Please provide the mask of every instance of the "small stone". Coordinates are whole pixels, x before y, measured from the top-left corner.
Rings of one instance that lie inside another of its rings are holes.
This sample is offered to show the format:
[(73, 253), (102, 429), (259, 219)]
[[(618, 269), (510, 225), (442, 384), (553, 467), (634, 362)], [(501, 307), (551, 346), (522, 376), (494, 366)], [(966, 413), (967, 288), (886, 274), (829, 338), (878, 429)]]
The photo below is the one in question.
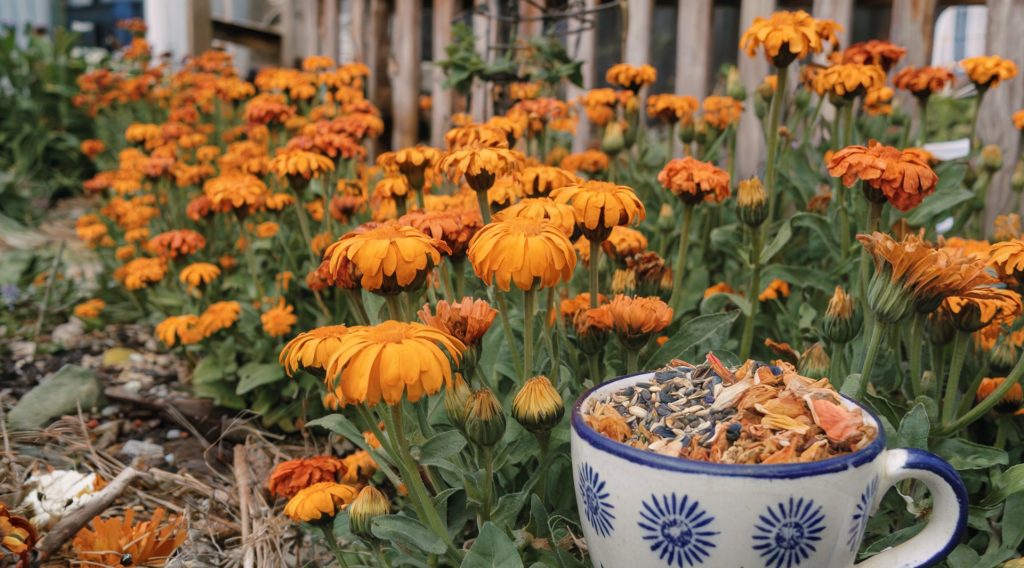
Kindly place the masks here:
[(119, 405), (109, 405), (102, 408), (101, 412), (101, 416), (109, 418), (117, 414), (120, 410)]
[(135, 380), (130, 380), (123, 385), (126, 391), (133, 392), (137, 392), (141, 389), (142, 385), (141, 381)]
[(165, 463), (169, 465), (173, 465), (176, 459), (174, 454), (172, 453), (168, 453), (170, 454), (166, 454), (163, 458)]
[(138, 459), (146, 462), (153, 463), (164, 459), (165, 455), (164, 450), (162, 446), (151, 442), (133, 439), (126, 442), (121, 449), (120, 454), (133, 460)]
[(182, 437), (182, 431), (178, 429), (171, 429), (166, 432), (165, 437), (169, 440), (174, 440), (178, 439)]

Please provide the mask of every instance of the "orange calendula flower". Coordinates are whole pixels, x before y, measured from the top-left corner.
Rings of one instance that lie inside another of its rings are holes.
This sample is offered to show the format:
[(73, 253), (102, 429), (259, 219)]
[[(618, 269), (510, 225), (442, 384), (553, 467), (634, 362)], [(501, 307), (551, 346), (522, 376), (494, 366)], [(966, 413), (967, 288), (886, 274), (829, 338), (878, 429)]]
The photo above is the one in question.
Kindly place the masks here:
[(147, 245), (148, 250), (159, 257), (167, 259), (174, 259), (190, 255), (206, 247), (206, 240), (200, 233), (190, 230), (183, 229), (163, 232), (150, 239)]
[(717, 294), (727, 293), (728, 294), (735, 294), (739, 293), (727, 283), (723, 282), (720, 282), (708, 287), (704, 292), (702, 297), (706, 299)]
[(831, 65), (820, 71), (815, 78), (816, 84), (816, 90), (829, 93), (835, 96), (850, 99), (864, 95), (870, 90), (884, 86), (886, 77), (881, 67), (873, 64), (843, 63)]
[(10, 553), (19, 557), (17, 568), (29, 567), (30, 563), (30, 554), (38, 539), (38, 535), (34, 526), (25, 518), (11, 513), (6, 506), (0, 503), (0, 554)]
[(996, 86), (1002, 81), (1010, 79), (1016, 76), (1018, 72), (1017, 65), (1012, 61), (996, 55), (965, 58), (960, 61), (960, 65), (979, 90), (983, 91)]
[(685, 157), (680, 159), (674, 159), (667, 163), (658, 175), (658, 180), (662, 186), (670, 191), (688, 205), (694, 205), (701, 202), (720, 203), (730, 194), (730, 178), (727, 172), (711, 164), (697, 160), (691, 157)]
[(401, 174), (405, 176), (412, 187), (418, 190), (423, 188), (425, 181), (425, 172), (435, 166), (441, 157), (441, 152), (434, 148), (422, 145), (404, 148), (388, 154), (392, 156), (390, 162)]
[(646, 209), (632, 188), (612, 183), (592, 180), (558, 189), (550, 194), (555, 201), (571, 205), (575, 210), (577, 226), (589, 240), (599, 242), (606, 239), (614, 227), (637, 223), (645, 219)]
[(204, 193), (216, 210), (234, 210), (240, 213), (246, 213), (254, 210), (262, 204), (268, 195), (267, 187), (260, 179), (252, 174), (224, 174), (207, 180), (203, 186)]
[(334, 162), (329, 158), (319, 153), (296, 149), (286, 149), (281, 151), (271, 160), (269, 165), (270, 171), (282, 178), (286, 178), (291, 182), (307, 182), (311, 179), (319, 178), (326, 173), (334, 170)]
[(1024, 130), (1024, 108), (1013, 113), (1012, 118), (1013, 123), (1015, 127), (1019, 130)]
[(370, 453), (364, 450), (358, 450), (344, 457), (344, 461), (348, 469), (343, 477), (342, 481), (346, 483), (364, 483), (372, 477), (379, 467)]
[(571, 206), (545, 197), (523, 199), (496, 213), (493, 218), (499, 221), (517, 217), (527, 218), (550, 222), (571, 238), (575, 229), (576, 221), (575, 209)]
[(546, 197), (555, 189), (579, 183), (579, 178), (570, 171), (562, 168), (550, 166), (531, 166), (523, 169), (520, 176), (523, 190), (526, 195), (532, 197)]
[(409, 193), (411, 188), (405, 176), (395, 174), (385, 176), (378, 181), (374, 188), (374, 196), (381, 198), (405, 198)]
[(80, 144), (80, 151), (87, 157), (91, 159), (104, 152), (106, 148), (105, 144), (102, 140), (96, 139), (85, 139)]
[(621, 264), (625, 263), (628, 258), (643, 252), (647, 249), (648, 243), (648, 239), (644, 234), (637, 230), (629, 227), (621, 226), (617, 226), (612, 229), (607, 239), (601, 243), (602, 248), (609, 257)]
[(891, 101), (894, 95), (893, 88), (883, 85), (868, 90), (864, 95), (863, 107), (866, 113), (871, 116), (887, 116), (893, 111)]
[(883, 40), (872, 39), (864, 42), (855, 43), (844, 50), (840, 56), (840, 63), (855, 63), (877, 65), (887, 72), (900, 61), (906, 52), (906, 48)]
[(523, 193), (521, 184), (517, 175), (510, 175), (497, 178), (488, 190), (486, 194), (489, 206), (492, 211), (499, 211), (509, 206), (520, 199)]
[(666, 303), (659, 298), (653, 297), (630, 297), (619, 294), (615, 296), (607, 305), (612, 318), (613, 329), (622, 342), (630, 349), (638, 349), (644, 347), (651, 337), (666, 328), (672, 322), (673, 310)]
[(458, 126), (448, 131), (445, 135), (446, 148), (451, 151), (478, 145), (483, 147), (502, 148), (509, 148), (508, 138), (504, 130), (495, 127), (491, 125), (476, 125), (470, 124)]
[(356, 489), (350, 485), (333, 482), (320, 482), (309, 486), (299, 491), (289, 500), (284, 509), (284, 514), (294, 521), (307, 523), (328, 520), (332, 519), (349, 505), (356, 497), (358, 493)]
[(302, 67), (303, 71), (312, 72), (333, 68), (337, 66), (336, 62), (332, 57), (323, 55), (311, 55), (302, 60)]
[(952, 295), (945, 298), (942, 306), (952, 314), (954, 324), (960, 330), (973, 333), (995, 322), (1011, 322), (1024, 311), (1020, 294), (1015, 291), (983, 285), (968, 290), (957, 295)]
[(1024, 282), (1024, 240), (1014, 239), (991, 245), (988, 263), (994, 268), (999, 279), (1011, 286), (1019, 288)]
[[(588, 292), (584, 292), (573, 297), (562, 300), (560, 304), (560, 312), (563, 318), (570, 320), (579, 312), (590, 307), (590, 296)], [(606, 304), (607, 298), (602, 294), (598, 294), (598, 304)]]
[(362, 287), (372, 292), (386, 295), (420, 287), (425, 280), (428, 272), (441, 261), (441, 251), (449, 252), (444, 242), (429, 237), (420, 230), (393, 222), (387, 222), (369, 229), (351, 231), (324, 251), (324, 256), (330, 276), (337, 280), (340, 276), (339, 271), (346, 268), (352, 270), (351, 278), (359, 281)]
[(325, 369), (329, 356), (339, 348), (341, 338), (346, 332), (348, 328), (344, 325), (333, 325), (316, 328), (301, 333), (288, 342), (282, 349), (279, 355), (279, 362), (290, 377), (298, 368), (314, 368)]
[(582, 172), (590, 174), (596, 174), (607, 170), (609, 166), (610, 162), (609, 156), (600, 150), (593, 149), (582, 152), (571, 154), (564, 157), (561, 162), (561, 167), (572, 172)]
[(653, 84), (657, 78), (657, 71), (653, 66), (645, 64), (636, 66), (625, 63), (620, 63), (614, 65), (608, 69), (605, 77), (607, 82), (635, 92), (644, 86)]
[(759, 301), (764, 302), (772, 300), (779, 300), (786, 298), (790, 295), (790, 284), (778, 278), (772, 280), (764, 290), (762, 290), (758, 297)]
[(438, 164), (438, 169), (445, 172), (453, 182), (457, 183), (464, 177), (471, 188), (478, 192), (485, 191), (493, 185), (496, 178), (513, 173), (519, 170), (524, 158), (519, 152), (505, 148), (488, 147), (477, 144), (473, 144), (456, 150), (451, 150), (445, 154)]
[(378, 325), (352, 327), (341, 337), (339, 346), (329, 358), (325, 380), (329, 391), (334, 392), (342, 404), (359, 403), (374, 406), (383, 399), (389, 405), (399, 404), (404, 393), (409, 402), (415, 402), (425, 395), (435, 394), (452, 380), (452, 361), (458, 364), (466, 347), (461, 341), (435, 328), (423, 324), (386, 321)]
[(733, 124), (737, 124), (743, 112), (744, 108), (743, 103), (740, 101), (728, 96), (707, 96), (702, 103), (702, 110), (704, 122), (708, 125), (718, 130), (724, 130)]
[(179, 280), (183, 283), (195, 288), (207, 285), (221, 275), (221, 269), (215, 264), (203, 262), (197, 262), (189, 265), (182, 269), (179, 275)]
[(289, 333), (298, 319), (294, 314), (294, 307), (285, 302), (284, 298), (280, 298), (277, 304), (263, 313), (260, 317), (263, 330), (268, 335), (272, 337), (280, 337)]
[(300, 491), (317, 483), (337, 481), (338, 477), (343, 475), (348, 471), (342, 459), (329, 456), (315, 456), (284, 461), (276, 465), (270, 475), (267, 485), (268, 490), (272, 496), (291, 498)]
[[(1018, 382), (1012, 386), (998, 403), (993, 407), (993, 411), (998, 414), (1013, 414), (1019, 411), (1024, 400), (1024, 390)], [(976, 403), (979, 403), (993, 394), (1006, 380), (1006, 378), (983, 378), (976, 392), (975, 397)]]
[(166, 261), (160, 258), (142, 257), (130, 261), (123, 266), (115, 276), (121, 275), (119, 279), (129, 291), (140, 290), (162, 280), (166, 273), (167, 269), (167, 265)]
[(176, 316), (169, 316), (156, 326), (154, 332), (157, 337), (170, 348), (177, 344), (186, 345), (192, 344), (198, 341), (202, 338), (198, 331), (199, 317), (191, 314)]
[(955, 78), (951, 70), (943, 67), (905, 67), (897, 72), (893, 79), (893, 84), (898, 88), (908, 91), (916, 97), (924, 99), (933, 94), (941, 91), (954, 82)]
[(576, 264), (576, 255), (571, 243), (564, 233), (551, 223), (522, 217), (514, 217), (506, 220), (493, 222), (483, 227), (471, 241), (468, 251), (468, 256), (476, 274), (488, 285), (494, 284), (503, 291), (508, 291), (513, 283), (523, 291), (539, 288), (548, 288), (570, 279)]
[(106, 305), (105, 301), (97, 298), (93, 298), (80, 303), (76, 305), (73, 311), (75, 316), (82, 319), (99, 317)]
[(803, 58), (809, 55), (822, 52), (824, 42), (829, 42), (835, 45), (839, 44), (835, 34), (843, 28), (831, 20), (817, 20), (802, 9), (794, 12), (784, 11), (777, 11), (768, 18), (756, 17), (751, 25), (743, 34), (740, 40), (740, 47), (751, 56), (755, 55), (759, 48), (763, 48), (765, 56), (778, 68), (788, 66), (792, 61)]
[(283, 95), (271, 93), (262, 93), (249, 100), (244, 106), (244, 118), (248, 123), (265, 125), (273, 123), (278, 124), (283, 124), (296, 115), (296, 108), (289, 105)]
[[(827, 165), (830, 175), (841, 178), (844, 185), (849, 187), (859, 180), (879, 192), (895, 207), (901, 211), (909, 211), (921, 203), (926, 196), (934, 192), (939, 178), (919, 152), (914, 149), (900, 150), (871, 141), (867, 147), (857, 145), (847, 147), (833, 154)], [(866, 194), (870, 199), (874, 199), (870, 194)]]
[(477, 345), (491, 326), (498, 312), (484, 300), (474, 299), (470, 297), (464, 297), (461, 301), (450, 303), (444, 299), (438, 302), (432, 314), (427, 303), (417, 314), (423, 323), (436, 328), (459, 340), (467, 346), (471, 347)]
[(689, 124), (698, 107), (698, 102), (695, 97), (675, 94), (657, 94), (647, 97), (647, 110), (648, 116), (665, 123), (671, 123), (680, 122), (684, 124)]
[(210, 304), (199, 316), (199, 320), (195, 328), (205, 338), (210, 337), (221, 330), (230, 328), (238, 321), (241, 311), (241, 305), (236, 301), (221, 301)]
[(91, 528), (84, 528), (76, 534), (70, 545), (79, 563), (84, 566), (109, 566), (123, 568), (130, 566), (163, 566), (189, 535), (184, 517), (170, 517), (165, 524), (166, 510), (161, 507), (156, 509), (149, 521), (134, 523), (135, 510), (128, 508), (123, 517), (101, 518), (97, 516), (91, 522)]

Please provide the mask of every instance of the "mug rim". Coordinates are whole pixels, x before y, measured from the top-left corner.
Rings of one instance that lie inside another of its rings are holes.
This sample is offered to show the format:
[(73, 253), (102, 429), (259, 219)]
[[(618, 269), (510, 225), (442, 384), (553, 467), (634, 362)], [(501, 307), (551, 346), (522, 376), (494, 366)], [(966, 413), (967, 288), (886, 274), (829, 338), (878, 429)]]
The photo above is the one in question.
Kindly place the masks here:
[(780, 464), (731, 464), (707, 462), (678, 457), (672, 457), (636, 448), (610, 439), (589, 427), (583, 420), (582, 405), (597, 391), (615, 383), (647, 375), (653, 375), (655, 370), (618, 376), (591, 387), (580, 395), (573, 406), (571, 419), (572, 431), (585, 442), (597, 450), (625, 460), (634, 464), (672, 472), (732, 477), (749, 477), (767, 479), (791, 479), (840, 472), (856, 468), (875, 460), (886, 446), (886, 434), (881, 422), (876, 414), (857, 401), (837, 392), (841, 398), (861, 409), (875, 422), (877, 433), (875, 439), (867, 446), (856, 452), (813, 462)]

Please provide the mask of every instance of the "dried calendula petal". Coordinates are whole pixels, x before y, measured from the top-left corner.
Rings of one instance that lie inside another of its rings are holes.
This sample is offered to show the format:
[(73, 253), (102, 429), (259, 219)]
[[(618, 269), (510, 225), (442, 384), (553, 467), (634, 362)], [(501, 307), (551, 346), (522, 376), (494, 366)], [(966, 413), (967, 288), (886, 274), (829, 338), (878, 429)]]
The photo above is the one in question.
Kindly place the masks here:
[(796, 461), (797, 456), (795, 444), (791, 444), (774, 453), (770, 456), (764, 459), (761, 463), (766, 464), (772, 464), (791, 463)]
[(807, 432), (810, 426), (788, 416), (777, 414), (766, 414), (762, 419), (761, 424), (772, 429), (790, 431), (796, 432), (802, 434)]
[(838, 404), (822, 399), (812, 399), (810, 403), (811, 412), (815, 423), (823, 429), (830, 440), (838, 442), (844, 441), (858, 434), (859, 429), (863, 424), (863, 416), (861, 412), (850, 410)]

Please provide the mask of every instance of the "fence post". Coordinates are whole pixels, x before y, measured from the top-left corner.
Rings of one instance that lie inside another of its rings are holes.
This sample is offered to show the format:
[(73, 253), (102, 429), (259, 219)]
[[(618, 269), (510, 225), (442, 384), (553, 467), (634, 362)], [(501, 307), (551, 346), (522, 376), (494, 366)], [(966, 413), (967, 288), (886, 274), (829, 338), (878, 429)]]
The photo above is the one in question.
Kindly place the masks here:
[[(745, 105), (745, 110), (740, 122), (737, 144), (736, 171), (737, 178), (746, 178), (757, 173), (765, 154), (765, 141), (760, 123), (754, 111), (753, 97), (757, 97), (756, 90), (766, 75), (772, 72), (767, 60), (760, 51), (755, 56), (751, 57), (741, 51), (739, 55), (739, 72), (741, 81), (748, 92), (748, 98)], [(767, 17), (775, 10), (775, 0), (742, 0), (740, 14), (740, 35), (748, 28), (756, 16)]]
[[(567, 89), (567, 97), (570, 101), (582, 95), (586, 90), (594, 87), (596, 74), (595, 55), (596, 23), (597, 14), (589, 14), (578, 18), (574, 18), (569, 21), (570, 30), (579, 32), (568, 34), (568, 50), (572, 59), (583, 61), (582, 70), (583, 84), (582, 88), (570, 84)], [(580, 116), (573, 141), (572, 152), (580, 152), (586, 149), (589, 143), (591, 125), (585, 116)], [(583, 10), (591, 10), (597, 5), (596, 0), (585, 0)]]
[(699, 99), (703, 98), (707, 93), (712, 57), (712, 20), (713, 0), (678, 0), (675, 73), (675, 94), (695, 96)]

